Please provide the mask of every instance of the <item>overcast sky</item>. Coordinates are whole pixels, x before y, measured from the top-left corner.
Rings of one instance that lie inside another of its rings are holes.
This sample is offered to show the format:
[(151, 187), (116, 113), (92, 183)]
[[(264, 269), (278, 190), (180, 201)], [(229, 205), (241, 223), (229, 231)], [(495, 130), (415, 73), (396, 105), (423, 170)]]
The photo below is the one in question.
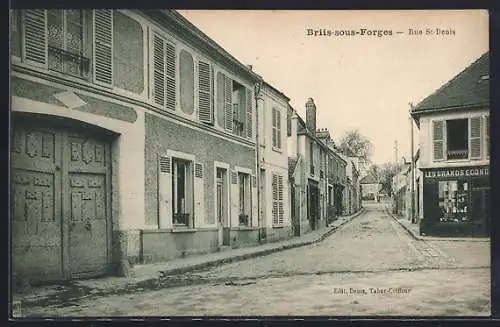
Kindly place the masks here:
[[(395, 160), (395, 141), (398, 141), (398, 160), (402, 160), (403, 154), (408, 160), (410, 151), (408, 110), (410, 102), (417, 104), (465, 68), (489, 49), (488, 36), (488, 11), (327, 11), (220, 11), (183, 10), (179, 12), (244, 64), (249, 65), (269, 83), (291, 98), (290, 104), (305, 118), (305, 103), (310, 96), (316, 101), (318, 116), (317, 127), (329, 129), (336, 141), (347, 131), (356, 128), (374, 143), (373, 161), (377, 164)], [(308, 36), (308, 29), (337, 31), (352, 30), (364, 30), (389, 30), (393, 34), (380, 37), (372, 35), (340, 36)], [(436, 34), (436, 29), (453, 30), (454, 34)], [(423, 31), (423, 35), (409, 35), (409, 28)], [(427, 28), (433, 31), (435, 35), (426, 35)]]

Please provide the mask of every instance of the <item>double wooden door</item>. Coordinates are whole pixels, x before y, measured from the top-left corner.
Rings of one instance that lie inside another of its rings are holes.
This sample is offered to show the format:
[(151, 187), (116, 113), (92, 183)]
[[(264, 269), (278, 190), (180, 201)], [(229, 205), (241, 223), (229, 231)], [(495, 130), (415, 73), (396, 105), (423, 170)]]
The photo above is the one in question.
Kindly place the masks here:
[(19, 278), (26, 277), (32, 280), (47, 281), (96, 276), (108, 273), (110, 259), (110, 153), (109, 144), (103, 139), (95, 137), (95, 133), (73, 132), (26, 122), (15, 122), (12, 127), (11, 160), (12, 254), (13, 274)]

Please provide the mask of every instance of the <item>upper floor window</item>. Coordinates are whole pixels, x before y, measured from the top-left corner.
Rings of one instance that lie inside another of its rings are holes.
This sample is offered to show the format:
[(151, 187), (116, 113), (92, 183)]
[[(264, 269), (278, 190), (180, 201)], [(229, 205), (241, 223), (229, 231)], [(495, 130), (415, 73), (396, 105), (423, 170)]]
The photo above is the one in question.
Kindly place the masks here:
[[(85, 41), (86, 22), (83, 10), (75, 10), (47, 10), (47, 27), (48, 49), (48, 68), (57, 71), (84, 78), (88, 77), (89, 71), (89, 64), (87, 43)], [(29, 33), (25, 37), (30, 38)]]
[(176, 106), (176, 51), (174, 45), (155, 33), (153, 37), (153, 98), (154, 102), (170, 110), (175, 110)]
[(217, 72), (217, 124), (221, 127), (230, 132), (237, 135), (247, 137), (252, 137), (253, 131), (253, 91), (232, 79), (222, 72)]
[(473, 118), (442, 120), (437, 120), (432, 122), (433, 160), (480, 159), (483, 157), (483, 152), (485, 147), (489, 147), (489, 136), (486, 131), (486, 126), (489, 118), (485, 117), (471, 117)]
[[(93, 81), (94, 83), (109, 87), (115, 86), (124, 90), (140, 93), (144, 90), (144, 44), (143, 32), (141, 24), (126, 15), (112, 9), (85, 10), (39, 9), (14, 11), (12, 26), (17, 26), (13, 33), (13, 50), (12, 54), (20, 57), (24, 63), (48, 69), (71, 76)], [(18, 18), (17, 25), (13, 19)]]
[(272, 134), (273, 132), (272, 140), (272, 144), (273, 148), (280, 149), (281, 149), (282, 145), (281, 136), (281, 113), (278, 108), (273, 108), (272, 111)]

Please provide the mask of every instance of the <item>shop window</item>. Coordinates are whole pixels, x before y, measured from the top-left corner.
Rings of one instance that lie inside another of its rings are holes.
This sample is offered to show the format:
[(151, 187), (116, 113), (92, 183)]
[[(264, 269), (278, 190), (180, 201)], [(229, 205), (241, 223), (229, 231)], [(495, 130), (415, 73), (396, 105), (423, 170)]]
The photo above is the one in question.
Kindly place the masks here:
[(470, 210), (469, 189), (470, 187), (469, 182), (459, 181), (439, 181), (438, 187), (440, 215), (440, 222), (453, 222), (457, 223), (470, 221), (471, 219), (469, 214)]
[(460, 159), (468, 159), (469, 155), (469, 148), (468, 143), (469, 139), (468, 126), (468, 119), (457, 119), (453, 120), (446, 120), (447, 150), (447, 160)]

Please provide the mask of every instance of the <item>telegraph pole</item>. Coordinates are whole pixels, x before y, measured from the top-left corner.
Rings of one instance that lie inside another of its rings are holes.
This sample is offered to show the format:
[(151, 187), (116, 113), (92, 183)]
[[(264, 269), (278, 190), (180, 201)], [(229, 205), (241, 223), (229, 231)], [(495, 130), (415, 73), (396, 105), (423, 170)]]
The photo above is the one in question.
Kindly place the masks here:
[(411, 170), (411, 178), (412, 176), (411, 183), (411, 219), (412, 223), (416, 223), (417, 221), (415, 214), (415, 170), (414, 149), (414, 142), (413, 137), (414, 139), (413, 124), (411, 114), (413, 107), (413, 103), (409, 102), (409, 113), (410, 131), (411, 135), (410, 136), (411, 144), (410, 149), (411, 147), (411, 166), (410, 164)]

